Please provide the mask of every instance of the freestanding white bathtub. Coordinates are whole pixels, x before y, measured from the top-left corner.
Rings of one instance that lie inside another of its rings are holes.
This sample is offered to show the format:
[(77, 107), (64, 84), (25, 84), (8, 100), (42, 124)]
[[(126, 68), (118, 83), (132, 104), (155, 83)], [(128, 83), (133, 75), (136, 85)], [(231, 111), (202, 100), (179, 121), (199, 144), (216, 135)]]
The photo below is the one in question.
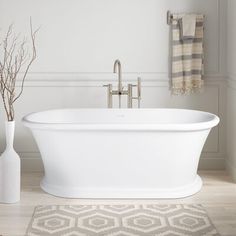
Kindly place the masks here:
[(29, 115), (23, 118), (24, 125), (30, 128), (38, 145), (44, 163), (45, 175), (40, 186), (47, 192), (57, 196), (73, 198), (177, 198), (189, 196), (201, 190), (202, 182), (197, 172), (200, 155), (207, 137), (211, 129), (219, 123), (219, 119), (216, 115), (199, 111), (175, 109), (65, 109), (63, 110), (53, 110), (35, 113)]

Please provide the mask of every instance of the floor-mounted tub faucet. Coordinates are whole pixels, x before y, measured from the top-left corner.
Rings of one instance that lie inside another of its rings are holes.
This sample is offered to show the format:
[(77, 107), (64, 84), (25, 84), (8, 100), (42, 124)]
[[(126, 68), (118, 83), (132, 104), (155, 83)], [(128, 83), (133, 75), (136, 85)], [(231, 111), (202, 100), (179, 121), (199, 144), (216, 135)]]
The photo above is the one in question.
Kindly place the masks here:
[(121, 67), (121, 62), (118, 60), (116, 60), (114, 64), (113, 71), (113, 73), (118, 73), (118, 91), (120, 96), (122, 93), (123, 88), (122, 87), (122, 76), (121, 78), (122, 74), (121, 76), (122, 72)]
[[(117, 59), (114, 63), (113, 72), (118, 74), (118, 88), (117, 90), (113, 90), (112, 88), (112, 84), (104, 85), (104, 87), (107, 87), (107, 98), (108, 108), (113, 108), (113, 95), (118, 95), (119, 97), (119, 108), (121, 108), (121, 98), (123, 95), (127, 95), (127, 106), (128, 108), (132, 108), (133, 106), (133, 100), (136, 99), (138, 100), (138, 108), (140, 108), (141, 94), (141, 78), (138, 78), (138, 80), (137, 85), (132, 84), (128, 84), (128, 86), (127, 90), (124, 90), (124, 88), (122, 85), (122, 71), (121, 62), (118, 60)], [(137, 87), (137, 96), (135, 97), (133, 97), (133, 87)]]

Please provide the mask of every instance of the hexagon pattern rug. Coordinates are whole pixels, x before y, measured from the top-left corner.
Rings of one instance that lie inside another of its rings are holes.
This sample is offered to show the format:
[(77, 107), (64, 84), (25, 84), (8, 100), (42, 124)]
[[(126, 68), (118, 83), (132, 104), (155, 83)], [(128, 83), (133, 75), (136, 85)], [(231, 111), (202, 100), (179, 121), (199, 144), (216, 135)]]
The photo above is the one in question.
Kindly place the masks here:
[(144, 205), (137, 204), (133, 205), (70, 205), (58, 206), (54, 205), (46, 206), (37, 206), (27, 231), (26, 235), (29, 236), (112, 236), (211, 236), (219, 236), (216, 230), (203, 207), (200, 205), (156, 205), (148, 204)]

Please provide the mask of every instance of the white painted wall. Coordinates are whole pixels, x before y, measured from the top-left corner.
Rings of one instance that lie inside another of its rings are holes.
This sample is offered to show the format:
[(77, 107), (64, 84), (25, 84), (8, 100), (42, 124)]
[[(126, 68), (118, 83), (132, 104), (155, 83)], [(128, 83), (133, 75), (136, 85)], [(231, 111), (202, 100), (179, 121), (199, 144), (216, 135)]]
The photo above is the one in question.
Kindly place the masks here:
[[(30, 14), (35, 26), (41, 26), (37, 39), (38, 57), (28, 77), (25, 92), (16, 107), (17, 117), (17, 127), (15, 144), (16, 150), (21, 154), (24, 170), (39, 170), (41, 165), (40, 155), (29, 131), (23, 127), (20, 122), (21, 117), (30, 112), (53, 108), (74, 107), (106, 107), (106, 93), (102, 85), (111, 82), (115, 85), (117, 78), (111, 73), (114, 60), (118, 58), (122, 61), (124, 73), (123, 77), (125, 81), (135, 81), (139, 74), (143, 79), (143, 96), (142, 107), (172, 107), (197, 109), (212, 112), (219, 115), (222, 120), (221, 125), (213, 130), (206, 144), (201, 161), (201, 168), (216, 169), (224, 168), (225, 156), (225, 131), (224, 126), (225, 102), (224, 98), (225, 52), (225, 25), (226, 1), (222, 0), (99, 0), (20, 0), (0, 0), (0, 18), (1, 36), (9, 23), (14, 22), (17, 31), (26, 32)], [(171, 97), (168, 87), (168, 61), (169, 39), (169, 28), (166, 23), (166, 13), (168, 9), (174, 12), (203, 12), (206, 16), (205, 34), (206, 66), (206, 85), (204, 93), (186, 97)], [(0, 153), (4, 148), (3, 111), (1, 107), (0, 126)]]
[(228, 30), (227, 39), (227, 53), (228, 59), (227, 57), (228, 72), (227, 95), (227, 168), (233, 177), (236, 182), (236, 43), (235, 45), (236, 39), (236, 13), (235, 15), (236, 9), (236, 0), (228, 0), (228, 6), (227, 11), (228, 15), (227, 26)]

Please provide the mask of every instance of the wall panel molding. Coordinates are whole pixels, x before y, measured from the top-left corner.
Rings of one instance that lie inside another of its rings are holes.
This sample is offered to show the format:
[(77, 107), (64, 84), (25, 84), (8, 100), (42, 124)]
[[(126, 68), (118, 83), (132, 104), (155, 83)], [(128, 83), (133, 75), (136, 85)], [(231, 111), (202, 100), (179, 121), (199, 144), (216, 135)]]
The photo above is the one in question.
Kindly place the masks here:
[(226, 83), (228, 88), (230, 88), (234, 90), (236, 90), (236, 74), (229, 74), (227, 78), (226, 79)]
[[(73, 86), (86, 86), (91, 87), (89, 86), (96, 87), (101, 86), (105, 83), (111, 83), (115, 85), (117, 84), (118, 78), (116, 74), (112, 73), (68, 73), (30, 73), (27, 78), (25, 82), (25, 87), (51, 87), (64, 86), (68, 87)], [(130, 73), (122, 73), (122, 79), (124, 83), (133, 82), (137, 81), (137, 77), (142, 77), (142, 84), (145, 86), (151, 86), (156, 84), (158, 86), (162, 85), (169, 86), (170, 79), (168, 73), (143, 73), (134, 72)], [(228, 76), (221, 74), (209, 74), (204, 76), (204, 78), (206, 85), (217, 84), (221, 82), (223, 83)], [(18, 79), (17, 86), (20, 86), (22, 81)]]
[[(35, 75), (30, 78), (32, 81), (28, 80), (26, 83), (26, 87), (31, 87), (39, 91), (43, 91), (44, 87), (48, 90), (58, 88), (56, 87), (68, 89), (75, 87), (80, 87), (85, 89), (91, 87), (95, 87), (96, 90), (102, 87), (102, 84), (106, 82), (111, 82), (111, 74), (107, 75), (107, 78), (103, 78), (104, 74), (95, 78), (94, 77), (89, 81), (82, 79), (84, 77), (74, 78), (74, 73), (69, 79), (65, 79), (63, 76), (56, 79), (53, 78), (49, 79), (50, 75), (46, 74), (43, 78), (34, 77)], [(215, 128), (217, 132), (214, 137), (215, 137), (216, 146), (212, 146), (208, 151), (203, 151), (200, 163), (200, 169), (224, 169), (225, 167), (224, 161), (225, 161), (224, 143), (224, 125), (222, 122), (219, 127)], [(206, 87), (214, 91), (215, 104), (217, 104), (217, 110), (214, 112), (221, 117), (223, 116), (223, 109), (222, 104), (224, 103), (222, 95), (226, 80), (225, 80), (223, 75), (212, 75), (206, 77)], [(43, 169), (42, 163), (39, 151), (26, 151), (23, 149), (18, 153), (21, 157), (23, 171), (42, 171)], [(158, 74), (158, 76), (154, 75), (146, 75), (143, 82), (143, 87), (147, 89), (157, 89), (157, 91), (168, 91), (169, 82), (166, 78), (166, 74)], [(127, 75), (125, 82), (130, 81), (132, 82), (136, 80), (136, 75)], [(114, 85), (118, 84), (116, 76), (114, 79)], [(202, 96), (200, 94), (196, 96)], [(104, 94), (105, 96), (105, 89)]]

